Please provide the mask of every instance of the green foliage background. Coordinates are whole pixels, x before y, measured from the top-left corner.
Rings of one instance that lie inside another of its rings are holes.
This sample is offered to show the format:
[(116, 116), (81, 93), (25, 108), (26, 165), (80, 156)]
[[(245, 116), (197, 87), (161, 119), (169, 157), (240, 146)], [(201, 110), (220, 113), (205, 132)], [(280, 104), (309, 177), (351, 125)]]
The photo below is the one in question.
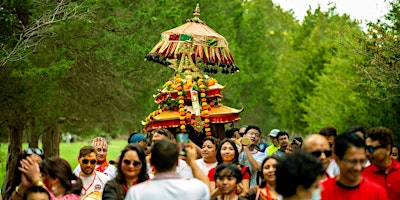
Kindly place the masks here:
[[(234, 126), (253, 124), (259, 125), (265, 134), (274, 128), (287, 130), (294, 134), (305, 134), (317, 132), (321, 127), (328, 125), (336, 126), (342, 132), (352, 125), (361, 125), (367, 128), (380, 125), (391, 128), (397, 136), (400, 129), (398, 118), (399, 110), (399, 12), (398, 1), (392, 3), (393, 10), (380, 22), (371, 22), (369, 31), (362, 31), (358, 24), (346, 15), (338, 15), (334, 7), (325, 12), (318, 9), (310, 11), (301, 23), (293, 17), (292, 13), (283, 11), (269, 0), (240, 1), (200, 0), (201, 18), (213, 29), (227, 38), (230, 48), (241, 71), (235, 75), (214, 74), (221, 84), (228, 86), (223, 92), (225, 105), (238, 108), (244, 107), (241, 121)], [(81, 15), (54, 24), (36, 47), (28, 46), (20, 53), (26, 56), (0, 66), (0, 109), (3, 113), (0, 117), (1, 137), (6, 138), (8, 125), (23, 124), (28, 128), (34, 126), (40, 133), (48, 123), (62, 119), (62, 131), (82, 135), (105, 131), (113, 136), (142, 130), (141, 121), (157, 107), (152, 96), (163, 83), (174, 74), (172, 70), (154, 63), (144, 61), (144, 57), (158, 41), (162, 32), (183, 24), (187, 18), (191, 18), (195, 5), (192, 1), (160, 0), (137, 1), (113, 0), (66, 1), (72, 6), (78, 5)], [(35, 22), (43, 13), (51, 11), (56, 6), (46, 1), (33, 0), (28, 3), (17, 1), (3, 1), (0, 16), (0, 41), (3, 49), (0, 54), (3, 58), (18, 41), (18, 35), (22, 30), (22, 18), (27, 25)], [(12, 11), (16, 7), (27, 13), (24, 18), (16, 16)]]

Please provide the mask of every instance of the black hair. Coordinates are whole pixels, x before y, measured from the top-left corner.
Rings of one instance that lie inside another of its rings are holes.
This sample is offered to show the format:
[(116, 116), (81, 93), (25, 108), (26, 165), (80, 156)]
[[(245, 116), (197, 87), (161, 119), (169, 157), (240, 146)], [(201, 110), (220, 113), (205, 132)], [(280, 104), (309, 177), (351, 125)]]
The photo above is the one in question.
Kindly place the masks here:
[(301, 149), (302, 148), (303, 140), (301, 137), (297, 136), (298, 137), (294, 137), (293, 140), (295, 140), (299, 142), (300, 142), (299, 148)]
[(215, 180), (216, 180), (220, 177), (228, 176), (232, 176), (236, 178), (236, 183), (240, 183), (242, 180), (242, 176), (241, 171), (238, 167), (237, 165), (229, 163), (223, 163), (219, 165), (216, 168), (214, 176)]
[(287, 132), (283, 131), (279, 131), (276, 137), (279, 142), (279, 137), (284, 136), (286, 135), (289, 139), (289, 134)]
[(142, 166), (138, 176), (138, 181), (136, 182), (140, 183), (145, 181), (149, 179), (149, 177), (147, 173), (147, 167), (146, 156), (144, 150), (139, 144), (135, 143), (136, 144), (129, 144), (122, 150), (120, 155), (119, 160), (117, 167), (118, 172), (116, 178), (116, 179), (118, 182), (126, 184), (125, 176), (122, 172), (122, 162), (124, 158), (126, 153), (129, 151), (135, 151), (137, 154), (142, 164), (141, 166)]
[(261, 165), (261, 168), (258, 172), (257, 170), (257, 175), (260, 177), (261, 181), (260, 185), (259, 183), (260, 188), (264, 188), (267, 184), (267, 182), (264, 176), (263, 172), (264, 166), (267, 161), (271, 159), (274, 159), (279, 163), (280, 158), (278, 156), (272, 155), (271, 156), (267, 156), (263, 161)]
[(223, 139), (218, 147), (216, 154), (216, 158), (218, 162), (218, 164), (222, 164), (223, 162), (221, 154), (221, 151), (223, 144), (227, 142), (231, 144), (232, 145), (235, 152), (235, 155), (233, 160), (232, 161), (233, 164), (239, 164), (239, 159), (238, 161), (239, 153), (237, 147), (234, 141), (233, 142), (230, 138), (227, 138)]
[(28, 196), (33, 193), (44, 193), (46, 194), (48, 198), (46, 199), (50, 200), (50, 195), (48, 191), (44, 188), (40, 186), (33, 186), (29, 188), (28, 188), (24, 194), (22, 199), (25, 200), (27, 200)]
[(317, 160), (316, 158), (305, 152), (297, 151), (292, 154), (285, 157), (278, 162), (276, 173), (276, 191), (284, 197), (289, 197), (295, 195), (298, 187), (301, 186), (306, 189), (310, 188), (320, 175), (323, 175), (324, 172), (322, 163)]
[[(398, 152), (399, 152), (400, 149), (398, 148), (400, 147), (394, 144), (392, 146), (392, 150), (393, 148), (397, 148)], [(397, 161), (400, 161), (400, 157), (399, 155)], [(391, 153), (392, 155), (392, 151), (391, 149)]]
[(178, 154), (179, 154), (177, 145), (167, 140), (161, 140), (153, 144), (151, 151), (151, 156), (150, 161), (151, 163), (155, 168), (157, 172), (163, 172), (170, 171), (176, 164), (178, 160)]
[(345, 133), (340, 135), (335, 138), (335, 143), (334, 152), (336, 156), (340, 159), (342, 159), (344, 155), (347, 150), (348, 149), (353, 146), (357, 148), (365, 148), (365, 144), (364, 140), (360, 137), (354, 132), (347, 132)]
[(240, 130), (237, 128), (231, 128), (227, 130), (226, 131), (226, 138), (232, 138), (235, 132)]
[(365, 128), (361, 126), (355, 125), (357, 126), (352, 126), (345, 132), (359, 132), (363, 133), (364, 137), (366, 133), (366, 132)]
[(203, 145), (205, 141), (209, 141), (213, 144), (214, 144), (217, 150), (220, 144), (220, 140), (219, 139), (212, 136), (209, 136), (205, 137), (202, 141), (202, 145)]
[(262, 133), (260, 128), (258, 126), (254, 125), (248, 125), (245, 131), (245, 133), (246, 135), (248, 131), (252, 129), (258, 130), (259, 134), (260, 132), (260, 137)]

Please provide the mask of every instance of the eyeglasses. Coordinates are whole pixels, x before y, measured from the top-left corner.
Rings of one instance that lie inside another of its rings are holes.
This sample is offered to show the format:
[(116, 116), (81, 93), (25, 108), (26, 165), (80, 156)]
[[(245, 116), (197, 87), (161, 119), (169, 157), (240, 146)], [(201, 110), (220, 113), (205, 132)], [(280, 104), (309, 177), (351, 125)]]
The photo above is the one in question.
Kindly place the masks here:
[(377, 147), (371, 146), (366, 146), (366, 150), (370, 153), (374, 153), (377, 149), (382, 148), (386, 148), (386, 146), (385, 145), (381, 145), (379, 146), (375, 146)]
[(25, 149), (24, 150), (25, 154), (29, 155), (36, 154), (40, 156), (43, 156), (43, 150), (38, 148), (27, 148)]
[(84, 164), (88, 164), (90, 161), (90, 164), (94, 165), (97, 161), (98, 160), (92, 159), (94, 160), (83, 159), (82, 162)]
[(332, 155), (332, 151), (330, 150), (318, 150), (310, 152), (313, 156), (319, 158), (322, 154), (323, 153), (324, 153), (326, 157), (331, 157)]
[(132, 163), (134, 167), (140, 167), (142, 163), (139, 161), (132, 161), (125, 159), (123, 161), (124, 164), (130, 166)]
[(351, 166), (356, 166), (358, 163), (362, 165), (362, 166), (366, 166), (365, 165), (367, 161), (367, 159), (361, 159), (359, 160), (355, 159), (353, 160), (344, 159), (340, 160), (343, 161), (347, 164)]
[(258, 133), (252, 132), (248, 132), (247, 135), (253, 136), (254, 134), (255, 137), (259, 137), (261, 135)]

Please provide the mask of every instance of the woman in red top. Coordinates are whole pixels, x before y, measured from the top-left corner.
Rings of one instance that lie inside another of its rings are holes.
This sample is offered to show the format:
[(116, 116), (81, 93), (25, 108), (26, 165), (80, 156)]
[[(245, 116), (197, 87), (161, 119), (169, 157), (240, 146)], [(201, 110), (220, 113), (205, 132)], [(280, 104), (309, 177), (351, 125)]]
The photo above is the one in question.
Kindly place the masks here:
[(149, 179), (147, 172), (147, 168), (146, 157), (144, 150), (140, 145), (136, 143), (137, 144), (128, 144), (121, 153), (117, 168), (118, 172), (116, 177), (108, 182), (105, 186), (103, 191), (102, 198), (104, 200), (111, 199), (113, 200), (124, 199), (127, 192), (130, 187), (145, 181)]
[[(217, 155), (216, 155), (218, 163), (218, 165), (224, 163), (229, 163), (236, 164), (241, 171), (243, 177), (236, 193), (241, 195), (242, 196), (243, 196), (247, 193), (249, 189), (250, 179), (250, 171), (248, 167), (246, 166), (239, 165), (239, 161), (238, 160), (239, 154), (238, 150), (234, 141), (233, 141), (229, 138), (224, 138), (226, 139), (222, 140), (217, 150)], [(219, 189), (216, 187), (215, 180), (214, 176), (216, 168), (214, 168), (209, 171), (208, 176), (210, 180), (210, 185), (211, 197), (215, 197), (219, 195), (220, 193)]]
[(261, 176), (261, 181), (260, 185), (250, 189), (251, 190), (247, 193), (246, 198), (250, 200), (277, 200), (279, 196), (275, 189), (276, 185), (276, 177), (275, 173), (276, 171), (276, 167), (278, 163), (278, 157), (274, 156), (269, 156), (263, 160), (261, 167), (261, 173), (259, 173), (260, 178)]

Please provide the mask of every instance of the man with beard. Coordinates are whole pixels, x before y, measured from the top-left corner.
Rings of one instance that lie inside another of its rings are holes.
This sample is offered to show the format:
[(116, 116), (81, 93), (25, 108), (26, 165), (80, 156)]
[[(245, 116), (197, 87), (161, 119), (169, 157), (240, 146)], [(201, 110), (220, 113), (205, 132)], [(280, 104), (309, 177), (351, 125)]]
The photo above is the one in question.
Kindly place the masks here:
[(81, 198), (91, 195), (93, 193), (101, 194), (103, 190), (105, 185), (110, 179), (109, 177), (102, 173), (95, 170), (95, 165), (97, 161), (97, 156), (98, 158), (97, 152), (95, 148), (91, 146), (85, 146), (80, 149), (79, 156), (78, 160), (81, 171), (80, 172), (76, 174), (82, 181), (83, 185), (82, 187)]
[(366, 152), (367, 156), (371, 163), (371, 165), (364, 169), (363, 175), (370, 180), (385, 188), (387, 193), (390, 200), (400, 200), (400, 163), (394, 159), (391, 158), (391, 154), (393, 143), (393, 134), (391, 130), (387, 128), (383, 127), (375, 127), (368, 130), (366, 134)]
[(280, 148), (272, 154), (280, 158), (284, 157), (286, 154), (285, 152), (287, 147), (289, 146), (289, 135), (288, 133), (284, 131), (280, 131), (279, 133), (278, 131), (277, 137), (276, 137), (279, 144)]
[[(259, 127), (253, 125), (249, 125), (246, 129), (244, 134), (241, 140), (242, 140), (242, 150), (240, 154), (239, 155), (239, 163), (242, 165), (248, 166), (250, 170), (251, 174), (250, 183), (250, 187), (253, 187), (257, 185), (257, 180), (256, 182), (257, 174), (257, 170), (258, 172), (261, 168), (261, 164), (265, 157), (264, 153), (259, 151), (255, 148), (259, 141), (260, 135), (261, 135), (261, 131)], [(250, 140), (250, 144), (246, 145), (243, 144), (243, 139), (245, 138), (249, 138)]]
[(321, 183), (322, 191), (321, 196), (321, 200), (347, 200), (351, 199), (374, 200), (388, 200), (387, 195), (384, 189), (369, 179), (364, 177), (361, 175), (366, 161), (365, 142), (355, 133), (345, 133), (336, 137), (335, 142), (334, 154), (335, 160), (340, 169), (340, 173), (334, 178), (328, 179)]
[(306, 152), (312, 155), (322, 162), (324, 169), (325, 174), (322, 180), (327, 180), (325, 179), (330, 178), (330, 176), (326, 171), (330, 163), (331, 158), (332, 156), (332, 152), (329, 145), (328, 141), (324, 136), (317, 134), (312, 134), (305, 138), (303, 142), (302, 149), (302, 151)]
[[(96, 149), (97, 155), (97, 160), (95, 168), (96, 171), (103, 173), (109, 177), (111, 179), (112, 179), (116, 176), (117, 172), (117, 170), (115, 166), (111, 165), (107, 162), (108, 146), (105, 138), (101, 137), (95, 137), (92, 142), (92, 146)], [(76, 174), (80, 174), (79, 173), (81, 170), (80, 166), (78, 165), (74, 170), (75, 175)]]

